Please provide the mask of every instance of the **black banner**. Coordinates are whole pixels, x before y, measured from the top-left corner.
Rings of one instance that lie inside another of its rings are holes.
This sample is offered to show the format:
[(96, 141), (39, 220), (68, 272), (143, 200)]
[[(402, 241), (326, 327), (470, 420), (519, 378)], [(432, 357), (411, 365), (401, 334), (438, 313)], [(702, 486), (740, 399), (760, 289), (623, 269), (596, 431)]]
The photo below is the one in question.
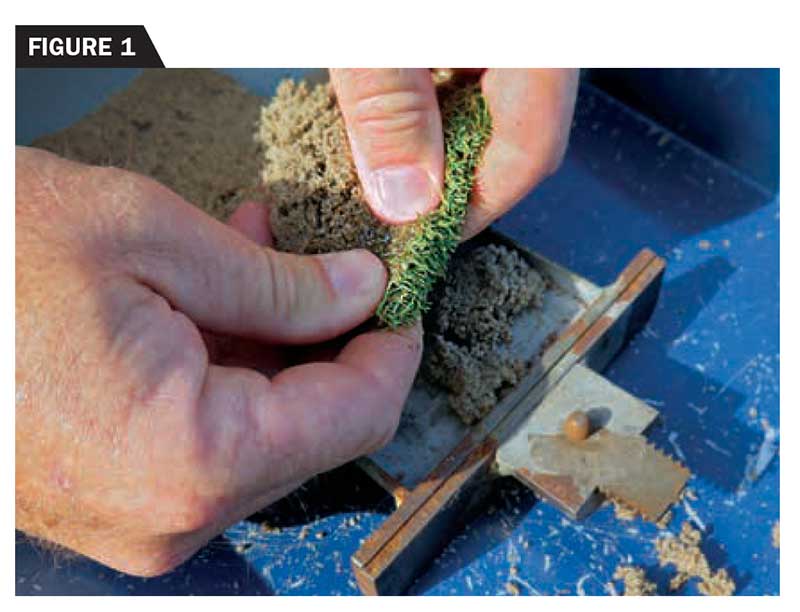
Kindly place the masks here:
[(35, 26), (17, 25), (16, 30), (16, 68), (48, 67), (101, 68), (164, 68), (163, 63), (144, 26), (140, 25), (126, 26), (115, 25), (107, 26)]

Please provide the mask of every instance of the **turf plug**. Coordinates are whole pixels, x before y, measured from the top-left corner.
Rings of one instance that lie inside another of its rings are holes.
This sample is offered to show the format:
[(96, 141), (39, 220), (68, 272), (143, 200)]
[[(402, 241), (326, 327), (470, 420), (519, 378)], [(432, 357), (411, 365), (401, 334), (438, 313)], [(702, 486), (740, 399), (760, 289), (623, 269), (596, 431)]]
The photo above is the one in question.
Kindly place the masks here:
[(377, 311), (378, 319), (391, 329), (413, 325), (430, 308), (429, 295), (436, 282), (445, 276), (449, 260), (460, 242), (462, 229), (475, 179), (475, 172), (491, 132), (491, 119), (488, 106), (477, 84), (442, 92), (441, 104), (445, 149), (445, 169), (443, 198), (439, 206), (433, 211), (410, 224), (399, 227), (386, 258), (389, 278), (386, 291)]

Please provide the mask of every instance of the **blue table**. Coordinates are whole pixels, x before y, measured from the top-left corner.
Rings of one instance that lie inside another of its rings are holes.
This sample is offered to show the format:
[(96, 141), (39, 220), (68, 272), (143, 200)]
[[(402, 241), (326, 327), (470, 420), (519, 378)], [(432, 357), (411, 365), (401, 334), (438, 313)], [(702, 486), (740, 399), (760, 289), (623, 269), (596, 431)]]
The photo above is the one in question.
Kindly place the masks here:
[[(663, 419), (649, 437), (661, 448), (683, 460), (695, 474), (689, 484), (698, 497), (676, 506), (672, 532), (686, 519), (704, 530), (704, 549), (713, 567), (726, 567), (743, 595), (779, 593), (779, 550), (772, 546), (771, 530), (779, 517), (779, 198), (757, 182), (613, 100), (589, 84), (582, 85), (570, 148), (562, 169), (496, 225), (499, 230), (598, 283), (609, 283), (642, 246), (651, 247), (669, 261), (661, 297), (650, 323), (606, 371), (609, 379), (660, 409)], [(254, 518), (231, 527), (175, 572), (155, 579), (133, 579), (81, 558), (60, 558), (35, 548), (17, 534), (17, 594), (358, 594), (348, 561), (363, 539), (382, 522), (392, 506), (387, 496), (352, 465), (322, 476)], [(638, 521), (621, 523), (607, 506), (582, 523), (571, 521), (512, 480), (498, 481), (485, 512), (469, 524), (410, 590), (415, 594), (505, 594), (509, 581), (523, 594), (604, 594), (618, 563), (642, 565), (663, 591), (670, 573), (659, 568), (652, 543), (658, 528)], [(277, 73), (231, 71), (244, 82), (270, 88)], [(694, 584), (681, 592), (696, 594)]]

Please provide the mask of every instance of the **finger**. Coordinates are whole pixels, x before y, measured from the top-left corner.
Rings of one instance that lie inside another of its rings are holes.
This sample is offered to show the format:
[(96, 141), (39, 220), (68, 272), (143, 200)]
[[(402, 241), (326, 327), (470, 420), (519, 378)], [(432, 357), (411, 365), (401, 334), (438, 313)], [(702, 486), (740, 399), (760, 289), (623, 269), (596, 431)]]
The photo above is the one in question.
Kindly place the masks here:
[[(248, 423), (246, 440), (235, 438), (237, 456), (243, 465), (236, 469), (238, 490), (243, 497), (261, 495), (265, 489), (301, 481), (377, 449), (392, 437), (419, 364), (421, 353), (421, 326), (399, 332), (377, 331), (360, 335), (349, 343), (334, 362), (306, 364), (284, 370), (270, 382), (252, 372), (214, 367), (210, 368), (201, 401), (202, 412), (213, 423), (224, 423), (224, 414), (233, 412)], [(220, 435), (225, 435), (225, 429), (218, 425)]]
[(378, 258), (364, 250), (313, 256), (298, 256), (260, 247), (235, 231), (198, 210), (164, 187), (132, 174), (134, 184), (127, 190), (120, 189), (118, 175), (112, 185), (132, 199), (124, 227), (114, 235), (112, 248), (130, 274), (162, 295), (203, 329), (275, 342), (298, 343), (324, 340), (347, 331), (372, 315), (385, 289), (386, 270)]
[[(271, 377), (285, 367), (285, 360), (282, 352), (277, 351), (275, 347), (253, 340), (208, 332), (201, 332), (209, 353), (209, 361), (216, 365), (252, 369), (266, 376)], [(267, 205), (250, 200), (239, 204), (227, 221), (228, 225), (261, 246), (274, 246), (269, 223), (269, 211)]]
[(228, 219), (228, 225), (229, 225), (259, 245), (273, 247), (274, 245), (271, 232), (269, 214), (269, 210), (268, 205), (253, 201), (246, 201), (241, 203)]
[(422, 348), (422, 329), (419, 323), (413, 327), (393, 332), (382, 330), (361, 334), (347, 344), (333, 363), (311, 363), (285, 370), (272, 380), (276, 410), (272, 413), (271, 426), (285, 445), (313, 448), (303, 468), (309, 475), (327, 470), (382, 447), (394, 436), (401, 413), (420, 363)]
[(367, 201), (375, 215), (384, 222), (392, 224), (405, 223), (434, 209), (441, 199), (444, 159), (441, 119), (432, 78), (428, 69), (331, 69), (331, 78), (344, 119), (354, 160)]
[(475, 235), (519, 201), (535, 186), (558, 168), (566, 149), (578, 84), (577, 70), (491, 69), (482, 76), (482, 89), (492, 116), (492, 134), (477, 175), (477, 183), (463, 233), (465, 239)]

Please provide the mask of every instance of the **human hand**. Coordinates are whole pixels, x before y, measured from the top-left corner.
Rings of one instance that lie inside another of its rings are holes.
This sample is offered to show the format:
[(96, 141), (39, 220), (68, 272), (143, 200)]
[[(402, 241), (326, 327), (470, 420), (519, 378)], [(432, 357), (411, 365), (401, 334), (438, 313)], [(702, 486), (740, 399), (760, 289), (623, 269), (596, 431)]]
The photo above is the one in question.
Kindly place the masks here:
[[(354, 160), (369, 206), (378, 218), (389, 224), (404, 223), (430, 211), (439, 203), (442, 191), (444, 158), (441, 120), (430, 70), (424, 69), (331, 69), (331, 78), (347, 128)], [(464, 239), (476, 234), (508, 210), (560, 165), (567, 145), (578, 84), (578, 70), (532, 69), (465, 70), (480, 75), (482, 89), (492, 117), (493, 131), (477, 175), (476, 187), (463, 231)]]
[[(353, 337), (330, 362), (315, 361), (281, 369), (287, 353), (274, 345), (317, 343), (342, 334), (370, 317), (381, 297), (387, 279), (381, 262), (365, 250), (311, 257), (278, 253), (211, 219), (156, 182), (122, 170), (81, 165), (35, 149), (18, 148), (16, 158), (16, 526), (21, 530), (72, 549), (122, 571), (143, 576), (158, 575), (176, 566), (226, 527), (284, 495), (310, 477), (376, 449), (391, 438), (420, 359), (420, 327), (397, 333), (376, 330)], [(243, 206), (231, 222), (246, 234), (267, 243), (267, 215), (263, 207)], [(237, 354), (231, 336), (251, 339), (248, 355)], [(277, 373), (269, 378), (254, 369), (229, 365), (249, 362)], [(225, 335), (226, 358), (220, 357), (218, 336)]]

